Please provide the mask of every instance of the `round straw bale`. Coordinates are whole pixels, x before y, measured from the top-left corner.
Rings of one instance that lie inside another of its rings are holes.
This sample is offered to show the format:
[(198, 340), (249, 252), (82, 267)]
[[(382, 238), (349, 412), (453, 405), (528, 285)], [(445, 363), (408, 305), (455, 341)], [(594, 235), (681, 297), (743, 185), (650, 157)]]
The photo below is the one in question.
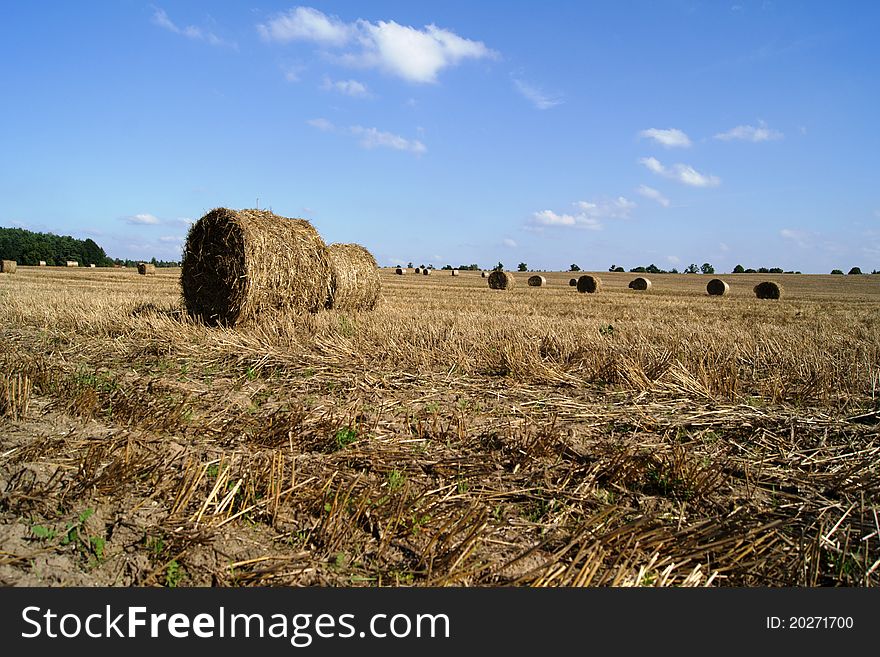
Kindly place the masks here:
[(414, 274), (418, 275), (422, 273), (422, 271), (420, 267), (415, 267), (414, 272)]
[(150, 263), (144, 263), (142, 262), (137, 265), (138, 274), (143, 275), (156, 275), (156, 266)]
[(590, 275), (581, 275), (578, 279), (576, 286), (578, 292), (585, 293), (598, 293), (601, 288), (602, 282), (599, 277)]
[(488, 284), (490, 289), (510, 290), (515, 286), (515, 279), (511, 273), (500, 271), (493, 271), (488, 274)]
[(331, 263), (331, 290), (326, 307), (342, 310), (373, 310), (379, 298), (380, 284), (377, 264), (372, 254), (363, 246), (356, 244), (335, 244), (328, 245), (328, 253)]
[(778, 299), (782, 296), (783, 290), (783, 286), (778, 283), (770, 281), (766, 281), (758, 284), (754, 287), (754, 292), (757, 298), (762, 299)]
[(454, 268), (451, 272), (451, 276), (458, 276), (458, 270), (454, 270)]
[(11, 274), (16, 272), (17, 266), (17, 261), (13, 260), (2, 260), (0, 263), (0, 272), (5, 273)]
[(218, 208), (207, 213), (191, 227), (185, 244), (181, 274), (181, 285), (187, 311), (209, 323), (233, 326), (254, 319), (264, 311), (281, 310), (316, 312), (324, 307), (330, 295), (331, 279), (331, 263), (327, 247), (315, 229), (307, 220), (282, 217), (263, 210), (237, 210)]
[(405, 275), (407, 272), (407, 268), (397, 267), (395, 271), (396, 276), (397, 275)]
[(431, 274), (432, 270), (426, 267), (422, 270), (422, 274), (427, 276)]
[(569, 285), (572, 287), (576, 287), (578, 282), (576, 278), (571, 278), (569, 281)]
[(533, 287), (539, 287), (544, 286), (548, 283), (545, 277), (540, 275), (534, 275), (529, 277), (527, 281), (528, 286)]
[(628, 287), (633, 290), (646, 291), (651, 290), (652, 284), (650, 280), (643, 277), (638, 277), (629, 283)]
[(729, 294), (729, 285), (725, 282), (719, 279), (713, 279), (708, 282), (706, 289), (709, 295), (718, 296), (723, 296)]
[(481, 271), (481, 276), (482, 278), (486, 278), (488, 276), (487, 272), (483, 271)]

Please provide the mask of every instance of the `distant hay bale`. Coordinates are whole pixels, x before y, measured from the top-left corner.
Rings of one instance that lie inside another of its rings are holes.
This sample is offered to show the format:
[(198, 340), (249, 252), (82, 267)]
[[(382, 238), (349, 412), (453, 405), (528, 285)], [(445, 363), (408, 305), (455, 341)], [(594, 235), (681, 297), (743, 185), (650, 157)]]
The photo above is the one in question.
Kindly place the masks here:
[(783, 286), (778, 283), (770, 281), (766, 281), (758, 284), (754, 287), (754, 292), (757, 298), (762, 299), (779, 299), (783, 293)]
[(426, 267), (422, 270), (422, 274), (427, 276), (431, 274), (432, 270)]
[(576, 287), (578, 282), (579, 281), (575, 278), (571, 278), (569, 281), (569, 285), (572, 287)]
[(578, 278), (576, 286), (578, 292), (585, 293), (598, 293), (601, 288), (602, 282), (600, 278), (592, 275), (583, 275)]
[(208, 323), (234, 326), (254, 319), (265, 312), (276, 311), (316, 312), (324, 308), (330, 295), (332, 268), (327, 247), (314, 227), (305, 219), (281, 217), (265, 210), (215, 208), (191, 226), (185, 244), (180, 278), (183, 296), (188, 313)]
[(652, 285), (651, 281), (643, 277), (638, 277), (629, 283), (628, 287), (631, 289), (641, 291), (647, 291), (651, 289)]
[(713, 279), (708, 282), (706, 289), (709, 295), (716, 296), (723, 296), (729, 294), (729, 285), (725, 282), (719, 279)]
[(395, 274), (398, 275), (405, 275), (407, 272), (407, 268), (397, 267), (395, 270)]
[(483, 271), (481, 271), (481, 276), (482, 278), (486, 278), (488, 276), (487, 272)]
[(420, 267), (415, 267), (414, 272), (414, 274), (418, 275), (422, 273), (422, 271)]
[(454, 270), (454, 268), (451, 272), (451, 276), (458, 276), (458, 270)]
[(508, 290), (515, 287), (515, 279), (511, 273), (500, 271), (493, 271), (488, 274), (488, 285), (490, 289)]
[(67, 261), (66, 262), (66, 267), (78, 267), (79, 264), (78, 261), (73, 260), (69, 260)]
[(534, 275), (529, 277), (527, 281), (528, 286), (533, 287), (539, 287), (544, 286), (548, 283), (545, 277), (540, 275)]
[(42, 260), (39, 261), (39, 266), (43, 267), (48, 265), (47, 264), (46, 261)]
[(96, 268), (96, 264), (90, 264), (90, 266), (89, 264), (90, 268)]
[(331, 263), (331, 284), (327, 307), (339, 310), (372, 310), (377, 304), (381, 286), (378, 273), (378, 267), (374, 256), (363, 246), (356, 244), (343, 244), (335, 243), (327, 247)]
[(156, 275), (156, 266), (150, 263), (138, 263), (137, 270), (140, 275)]
[(17, 262), (14, 260), (2, 260), (0, 263), (0, 272), (5, 273), (11, 274), (16, 272), (17, 266)]

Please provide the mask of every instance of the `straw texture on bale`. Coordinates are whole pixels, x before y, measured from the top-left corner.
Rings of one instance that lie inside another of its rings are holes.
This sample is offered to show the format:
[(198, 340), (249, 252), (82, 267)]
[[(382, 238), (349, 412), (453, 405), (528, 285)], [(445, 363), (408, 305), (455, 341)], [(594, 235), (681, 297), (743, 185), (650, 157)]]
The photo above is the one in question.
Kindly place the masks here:
[(46, 261), (42, 260), (39, 261), (39, 266), (47, 266), (47, 265)]
[(488, 276), (488, 285), (490, 289), (508, 290), (515, 287), (515, 279), (511, 273), (500, 271), (492, 271)]
[(757, 298), (762, 299), (778, 299), (782, 296), (783, 288), (781, 284), (770, 281), (766, 281), (758, 284), (754, 287), (754, 292)]
[(181, 285), (187, 312), (209, 323), (233, 326), (249, 321), (268, 311), (316, 312), (324, 308), (330, 294), (332, 267), (327, 247), (315, 229), (307, 220), (282, 217), (264, 210), (216, 208), (207, 213), (191, 227), (185, 243), (181, 273)]
[(527, 281), (528, 286), (533, 287), (537, 287), (546, 286), (547, 282), (545, 277), (540, 275), (534, 275), (529, 277)]
[(576, 287), (578, 292), (585, 293), (596, 293), (600, 291), (602, 283), (601, 279), (598, 277), (590, 275), (583, 275), (578, 278)]
[(376, 306), (380, 291), (380, 285), (377, 264), (373, 255), (363, 246), (356, 244), (336, 244), (328, 245), (328, 253), (331, 263), (331, 290), (326, 307), (341, 310), (371, 310)]
[(397, 275), (405, 275), (407, 272), (407, 268), (397, 267), (395, 271), (396, 276)]
[(572, 287), (576, 287), (578, 282), (576, 278), (571, 278), (569, 281), (569, 285)]
[(78, 267), (78, 261), (66, 261), (66, 266), (69, 267)]
[(137, 268), (139, 275), (156, 275), (156, 266), (150, 263), (138, 263)]
[(432, 270), (426, 267), (422, 270), (422, 274), (427, 276), (431, 274)]
[(452, 276), (458, 276), (458, 271), (456, 270), (452, 270), (451, 273)]
[(708, 282), (706, 289), (709, 295), (718, 296), (723, 296), (729, 294), (729, 285), (725, 282), (719, 279), (713, 279)]
[(643, 277), (638, 277), (629, 283), (628, 287), (633, 290), (646, 291), (651, 290), (652, 284), (650, 280)]
[(420, 267), (416, 267), (414, 270), (414, 274), (418, 275), (422, 273), (422, 271)]
[(487, 272), (483, 271), (481, 273), (481, 277), (484, 278), (486, 278), (488, 276)]
[(15, 273), (17, 268), (17, 262), (14, 260), (2, 260), (0, 263), (0, 272), (5, 273)]

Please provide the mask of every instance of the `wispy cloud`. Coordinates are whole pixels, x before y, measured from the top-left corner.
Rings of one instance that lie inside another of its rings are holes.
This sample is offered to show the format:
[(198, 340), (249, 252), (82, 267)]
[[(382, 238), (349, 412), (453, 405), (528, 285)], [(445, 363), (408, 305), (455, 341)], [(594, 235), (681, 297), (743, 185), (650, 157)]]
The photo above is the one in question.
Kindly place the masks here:
[(646, 185), (641, 185), (637, 188), (636, 192), (643, 197), (651, 199), (655, 201), (663, 207), (669, 207), (670, 203), (669, 199), (664, 196), (660, 191)]
[(809, 248), (812, 244), (812, 238), (814, 235), (810, 232), (796, 229), (784, 228), (779, 233), (781, 237), (793, 243), (800, 248)]
[(527, 225), (533, 229), (541, 229), (545, 227), (569, 227), (593, 230), (601, 230), (603, 226), (603, 219), (611, 218), (626, 219), (637, 204), (621, 195), (615, 199), (592, 202), (588, 201), (579, 201), (573, 204), (578, 211), (574, 213), (557, 213), (548, 209), (534, 212)]
[(160, 218), (148, 213), (142, 213), (123, 217), (122, 220), (126, 223), (132, 225), (157, 225), (161, 223)]
[(642, 130), (639, 134), (640, 137), (650, 139), (659, 144), (667, 148), (688, 148), (693, 144), (687, 134), (680, 130), (675, 128), (663, 129), (649, 128), (651, 129)]
[(511, 248), (515, 248), (518, 246), (516, 241), (510, 238), (505, 238), (502, 240), (502, 244), (507, 247)]
[(346, 80), (340, 80), (334, 81), (325, 76), (321, 88), (326, 91), (334, 91), (346, 95), (354, 97), (368, 97), (369, 93), (366, 86), (362, 83), (352, 79)]
[(192, 40), (205, 42), (213, 46), (225, 46), (237, 49), (237, 43), (225, 40), (208, 30), (192, 25), (181, 27), (174, 23), (163, 9), (159, 8), (155, 8), (152, 20), (153, 24), (173, 33), (180, 35)]
[(639, 162), (654, 173), (690, 186), (699, 187), (715, 187), (720, 185), (721, 180), (716, 176), (709, 174), (702, 174), (689, 165), (678, 163), (667, 167), (654, 157), (649, 157), (645, 158), (641, 158)]
[(338, 127), (328, 120), (323, 118), (317, 118), (306, 121), (308, 125), (324, 132), (333, 132), (358, 137), (360, 146), (367, 149), (384, 148), (412, 153), (420, 156), (428, 151), (426, 147), (420, 140), (408, 139), (394, 133), (382, 131), (374, 127), (365, 127), (358, 125), (343, 127)]
[(554, 94), (546, 93), (540, 88), (524, 81), (514, 76), (512, 80), (517, 91), (530, 102), (539, 110), (547, 110), (562, 104), (563, 100), (561, 94)]
[(499, 55), (480, 41), (471, 40), (431, 24), (420, 29), (390, 21), (378, 21), (374, 23), (361, 19), (351, 22), (345, 22), (335, 16), (329, 16), (312, 7), (296, 7), (287, 12), (276, 16), (266, 23), (256, 26), (259, 33), (265, 41), (282, 43), (297, 41), (310, 42), (325, 48), (343, 49), (336, 59), (342, 64), (362, 68), (375, 68), (414, 83), (434, 83), (442, 70), (459, 64), (464, 60), (494, 59)]
[(725, 141), (739, 140), (757, 143), (767, 141), (782, 139), (785, 136), (781, 132), (768, 128), (764, 121), (759, 121), (759, 126), (745, 125), (737, 126), (725, 132), (714, 135), (714, 139)]

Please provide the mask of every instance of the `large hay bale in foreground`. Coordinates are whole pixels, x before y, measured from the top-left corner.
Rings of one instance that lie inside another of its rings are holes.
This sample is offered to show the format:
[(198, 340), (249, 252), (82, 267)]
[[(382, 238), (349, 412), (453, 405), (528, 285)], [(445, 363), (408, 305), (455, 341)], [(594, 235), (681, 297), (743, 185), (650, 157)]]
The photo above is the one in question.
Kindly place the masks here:
[(572, 287), (576, 287), (577, 285), (578, 280), (575, 278), (571, 278), (569, 281), (569, 285)]
[(184, 249), (180, 281), (187, 312), (209, 323), (232, 326), (252, 320), (266, 311), (316, 312), (324, 308), (330, 294), (332, 267), (327, 247), (311, 223), (304, 219), (282, 217), (265, 210), (217, 208), (209, 212), (191, 226)]
[(762, 299), (778, 299), (782, 296), (783, 288), (781, 284), (771, 281), (767, 281), (757, 284), (754, 288), (754, 292), (757, 298)]
[(336, 243), (328, 246), (328, 253), (331, 263), (331, 279), (330, 294), (326, 307), (341, 310), (372, 310), (377, 304), (381, 285), (379, 279), (377, 263), (373, 255), (361, 245)]
[(647, 291), (651, 289), (652, 285), (651, 281), (643, 277), (638, 277), (629, 283), (628, 288), (631, 289), (641, 291)]
[(500, 271), (492, 271), (488, 276), (488, 285), (490, 289), (508, 290), (515, 287), (515, 279), (511, 273)]
[(576, 287), (578, 292), (585, 293), (598, 293), (601, 288), (602, 282), (599, 277), (590, 275), (583, 275), (578, 278)]
[(156, 266), (150, 263), (138, 263), (137, 268), (138, 274), (143, 275), (156, 275)]
[(0, 263), (0, 272), (5, 273), (11, 274), (16, 272), (17, 268), (17, 261), (13, 260), (2, 260)]
[(720, 279), (713, 279), (708, 282), (706, 289), (709, 295), (716, 296), (723, 296), (729, 294), (729, 285)]
[(540, 275), (534, 275), (529, 277), (527, 281), (528, 286), (533, 287), (539, 287), (544, 286), (548, 283), (545, 277)]
[(407, 273), (407, 269), (402, 267), (397, 267), (395, 270), (395, 274), (398, 275), (404, 275)]

